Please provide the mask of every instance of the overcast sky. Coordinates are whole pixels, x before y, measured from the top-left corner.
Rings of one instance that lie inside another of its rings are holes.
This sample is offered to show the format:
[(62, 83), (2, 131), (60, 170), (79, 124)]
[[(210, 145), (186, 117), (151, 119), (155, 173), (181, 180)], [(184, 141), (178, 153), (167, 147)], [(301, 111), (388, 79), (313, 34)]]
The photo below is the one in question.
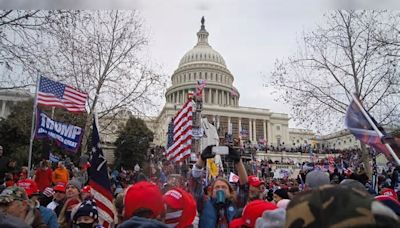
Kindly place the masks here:
[(275, 60), (287, 57), (295, 52), (297, 48), (297, 42), (301, 37), (302, 32), (313, 29), (323, 18), (323, 14), (328, 11), (323, 9), (319, 10), (312, 9), (299, 11), (298, 8), (303, 8), (303, 3), (293, 4), (289, 6), (268, 4), (263, 1), (243, 1), (232, 4), (228, 1), (178, 1), (141, 1), (138, 8), (144, 20), (151, 39), (148, 54), (151, 59), (162, 66), (163, 71), (170, 77), (177, 68), (180, 60), (186, 52), (193, 48), (197, 41), (196, 34), (200, 28), (201, 17), (205, 16), (205, 26), (209, 33), (209, 44), (223, 56), (228, 67), (235, 79), (234, 84), (241, 94), (240, 101), (241, 106), (265, 108), (275, 112), (289, 113), (289, 106), (274, 101), (276, 93), (265, 87), (265, 77), (269, 77), (273, 69)]
[[(197, 42), (196, 34), (200, 27), (200, 19), (204, 15), (206, 28), (209, 33), (209, 44), (223, 56), (228, 68), (235, 78), (234, 85), (241, 93), (240, 102), (241, 106), (264, 108), (269, 109), (274, 112), (289, 113), (289, 107), (275, 101), (277, 91), (272, 91), (264, 86), (266, 77), (270, 76), (273, 69), (275, 60), (285, 58), (293, 54), (296, 50), (303, 31), (313, 30), (319, 24), (323, 24), (323, 14), (334, 9), (345, 9), (399, 8), (395, 0), (381, 0), (377, 6), (375, 1), (361, 0), (288, 0), (284, 1), (274, 0), (115, 0), (111, 1), (99, 0), (36, 0), (32, 1), (20, 0), (0, 0), (0, 5), (5, 9), (119, 9), (135, 9), (139, 11), (143, 19), (150, 38), (150, 43), (145, 57), (160, 65), (162, 72), (170, 77), (177, 68), (180, 60)], [(292, 120), (289, 126), (294, 127)]]

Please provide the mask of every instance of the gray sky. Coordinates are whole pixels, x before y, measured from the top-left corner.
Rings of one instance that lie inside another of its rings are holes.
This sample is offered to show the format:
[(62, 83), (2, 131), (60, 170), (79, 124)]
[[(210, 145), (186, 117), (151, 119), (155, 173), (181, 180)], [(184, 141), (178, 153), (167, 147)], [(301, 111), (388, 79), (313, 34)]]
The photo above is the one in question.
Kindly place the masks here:
[[(228, 68), (235, 78), (234, 84), (241, 94), (240, 105), (250, 107), (267, 108), (274, 112), (289, 113), (289, 106), (274, 101), (277, 94), (264, 86), (265, 81), (264, 77), (270, 77), (276, 58), (284, 58), (294, 53), (297, 48), (297, 42), (300, 38), (303, 31), (312, 29), (321, 22), (324, 9), (306, 8), (303, 4), (311, 1), (287, 5), (281, 5), (265, 4), (269, 1), (225, 1), (141, 1), (138, 6), (151, 38), (148, 55), (154, 61), (162, 66), (163, 71), (170, 77), (177, 67), (181, 57), (195, 45), (197, 41), (196, 33), (200, 28), (200, 18), (204, 15), (206, 28), (209, 33), (209, 44), (223, 56)], [(299, 8), (305, 9), (300, 11)]]

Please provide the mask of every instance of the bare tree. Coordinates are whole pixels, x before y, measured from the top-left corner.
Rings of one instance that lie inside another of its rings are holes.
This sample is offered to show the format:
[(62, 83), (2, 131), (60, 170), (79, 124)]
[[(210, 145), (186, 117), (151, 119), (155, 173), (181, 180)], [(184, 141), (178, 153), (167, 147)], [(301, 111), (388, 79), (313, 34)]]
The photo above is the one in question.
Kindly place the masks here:
[(389, 13), (372, 11), (335, 11), (325, 15), (326, 24), (309, 33), (304, 34), (302, 43), (297, 54), (283, 61), (277, 61), (276, 66), (269, 81), (269, 85), (284, 92), (279, 99), (291, 106), (292, 115), (297, 123), (316, 128), (325, 132), (343, 128), (343, 117), (350, 102), (352, 93), (358, 94), (368, 111), (372, 113), (381, 124), (395, 124), (400, 116), (399, 88), (400, 78), (397, 71), (399, 59), (398, 50), (388, 49), (386, 45), (376, 38), (392, 33), (393, 29), (398, 27), (398, 23)]
[[(304, 126), (315, 128), (324, 132), (333, 131), (343, 127), (343, 117), (350, 102), (352, 92), (360, 97), (367, 110), (382, 124), (396, 124), (400, 116), (400, 79), (398, 71), (399, 56), (396, 49), (389, 49), (385, 43), (377, 38), (381, 37), (392, 36), (393, 29), (399, 27), (396, 19), (389, 12), (373, 11), (344, 11), (340, 10), (325, 14), (326, 24), (320, 26), (314, 31), (304, 34), (299, 50), (295, 55), (283, 61), (278, 61), (270, 79), (269, 85), (285, 92), (280, 96), (280, 100), (290, 105), (292, 114), (297, 123)], [(367, 164), (367, 155), (363, 152), (363, 161)], [(395, 39), (399, 41), (397, 34)]]
[[(141, 51), (149, 43), (143, 29), (143, 24), (136, 11), (79, 11), (73, 23), (54, 23), (48, 24), (42, 38), (43, 42), (36, 48), (35, 53), (41, 53), (40, 64), (39, 68), (42, 73), (69, 84), (89, 93), (90, 97), (89, 106), (90, 111), (86, 123), (85, 129), (88, 133), (92, 121), (93, 113), (97, 112), (100, 119), (105, 117), (109, 120), (116, 116), (120, 110), (128, 110), (136, 114), (143, 114), (156, 107), (157, 97), (161, 97), (165, 85), (164, 76), (155, 72), (154, 66), (142, 59)], [(86, 148), (87, 133), (81, 146), (83, 152)]]
[(60, 11), (20, 10), (0, 10), (0, 89), (6, 89), (25, 88), (34, 85), (36, 76), (36, 60), (41, 57), (38, 52), (32, 52), (32, 47), (36, 46), (40, 42), (39, 36), (44, 27), (51, 23), (58, 23), (61, 21), (66, 21), (71, 20), (73, 15), (66, 11), (58, 10)]

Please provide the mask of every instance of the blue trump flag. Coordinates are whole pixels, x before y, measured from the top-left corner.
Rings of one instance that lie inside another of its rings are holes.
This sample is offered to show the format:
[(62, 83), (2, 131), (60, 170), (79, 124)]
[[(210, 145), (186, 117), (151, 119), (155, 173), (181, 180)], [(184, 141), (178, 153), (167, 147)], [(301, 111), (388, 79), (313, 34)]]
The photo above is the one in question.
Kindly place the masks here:
[(37, 109), (36, 116), (36, 121), (35, 136), (37, 139), (41, 139), (45, 138), (54, 139), (59, 147), (71, 152), (75, 152), (79, 149), (84, 130), (80, 127), (58, 121), (54, 120), (49, 117), (44, 113)]

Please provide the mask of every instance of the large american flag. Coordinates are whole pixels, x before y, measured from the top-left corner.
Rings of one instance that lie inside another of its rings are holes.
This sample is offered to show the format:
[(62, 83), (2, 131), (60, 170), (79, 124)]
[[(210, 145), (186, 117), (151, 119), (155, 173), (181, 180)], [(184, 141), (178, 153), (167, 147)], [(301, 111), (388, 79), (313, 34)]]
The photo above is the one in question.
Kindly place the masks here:
[[(166, 155), (168, 160), (176, 162), (180, 162), (190, 156), (192, 145), (192, 127), (193, 123), (192, 119), (193, 113), (193, 103), (191, 99), (189, 99), (178, 112), (173, 121), (173, 130), (172, 134), (173, 142), (167, 149), (167, 153)], [(168, 143), (171, 144), (171, 142)]]
[(37, 102), (39, 105), (60, 107), (65, 108), (71, 112), (82, 112), (86, 111), (85, 107), (86, 101), (88, 97), (88, 94), (80, 91), (72, 87), (49, 79), (45, 77), (41, 76), (39, 83), (39, 88), (37, 96)]
[(111, 185), (110, 180), (108, 176), (107, 163), (102, 150), (100, 147), (100, 142), (98, 130), (95, 119), (93, 122), (92, 145), (92, 151), (90, 163), (89, 176), (89, 185), (92, 187), (91, 192), (93, 195), (96, 202), (99, 215), (99, 220), (102, 225), (107, 228), (114, 223), (114, 219), (116, 214), (115, 209), (113, 203), (113, 197), (111, 189)]

